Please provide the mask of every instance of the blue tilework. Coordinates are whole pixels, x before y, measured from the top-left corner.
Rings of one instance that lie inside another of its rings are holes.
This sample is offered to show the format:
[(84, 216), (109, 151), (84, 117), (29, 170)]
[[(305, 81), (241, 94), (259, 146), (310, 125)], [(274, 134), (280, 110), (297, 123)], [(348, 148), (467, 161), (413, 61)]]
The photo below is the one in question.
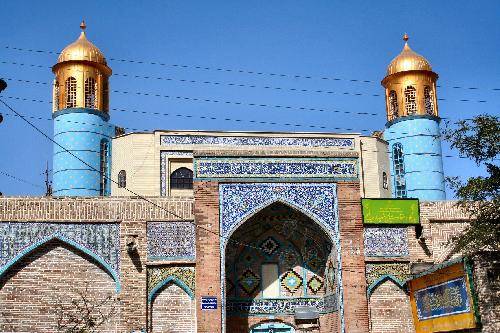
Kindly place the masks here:
[(0, 268), (11, 265), (13, 260), (22, 253), (37, 243), (54, 238), (63, 238), (68, 240), (91, 252), (103, 260), (105, 264), (113, 270), (116, 276), (119, 276), (120, 262), (120, 249), (119, 224), (115, 223), (46, 223), (28, 222), (24, 223), (18, 222), (6, 222), (0, 224)]
[(409, 254), (408, 246), (407, 231), (405, 227), (401, 228), (385, 227), (366, 227), (364, 230), (364, 243), (365, 255), (369, 257), (395, 257), (408, 256)]
[[(62, 112), (58, 113), (54, 119), (54, 140), (75, 155), (82, 159), (96, 170), (100, 170), (100, 144), (103, 139), (107, 140), (109, 145), (108, 156), (108, 176), (110, 176), (111, 166), (111, 139), (114, 135), (114, 127), (101, 117), (90, 110), (78, 108), (79, 109), (66, 109)], [(99, 195), (100, 183), (100, 174), (80, 161), (54, 143), (53, 168), (53, 185), (54, 195), (61, 196), (94, 196)], [(111, 182), (108, 182), (107, 194), (110, 190)]]
[(314, 307), (321, 313), (325, 313), (336, 312), (338, 308), (338, 299), (336, 295), (327, 295), (329, 296), (314, 298), (288, 298), (264, 299), (242, 300), (228, 300), (227, 313), (231, 315), (295, 315), (295, 309), (299, 307)]
[(147, 252), (148, 260), (176, 260), (180, 259), (187, 260), (194, 260), (196, 255), (195, 244), (195, 228), (194, 224), (187, 222), (147, 222)]
[[(437, 119), (431, 119), (427, 117), (411, 117), (391, 124), (384, 133), (384, 137), (389, 143), (389, 148), (391, 163), (391, 167), (392, 183), (395, 184), (394, 171), (394, 164), (392, 158), (393, 146), (397, 143), (401, 143), (403, 150), (406, 188), (408, 197), (423, 200), (442, 200), (446, 199), (441, 146), (439, 123)], [(392, 187), (394, 192), (395, 186)]]
[(357, 160), (339, 159), (324, 159), (266, 158), (199, 158), (195, 160), (194, 173), (194, 178), (266, 178), (329, 178), (350, 179), (357, 178)]
[(240, 146), (244, 145), (253, 146), (286, 146), (309, 147), (338, 147), (350, 149), (354, 149), (355, 142), (353, 138), (307, 138), (277, 137), (243, 137), (221, 136), (186, 135), (185, 135), (161, 135), (160, 140), (161, 145), (229, 145)]

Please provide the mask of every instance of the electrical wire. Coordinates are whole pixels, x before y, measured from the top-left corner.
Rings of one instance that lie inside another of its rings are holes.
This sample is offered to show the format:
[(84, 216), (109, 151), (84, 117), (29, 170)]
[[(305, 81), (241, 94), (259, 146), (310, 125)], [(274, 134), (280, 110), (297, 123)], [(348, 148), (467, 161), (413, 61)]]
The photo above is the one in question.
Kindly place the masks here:
[(38, 184), (33, 183), (29, 181), (16, 176), (14, 176), (4, 171), (0, 170), (0, 174), (4, 175), (5, 176), (13, 179), (17, 181), (25, 183), (34, 187), (43, 188), (43, 186)]
[[(214, 67), (197, 65), (175, 64), (168, 64), (160, 61), (140, 60), (125, 59), (109, 57), (108, 60), (112, 61), (139, 64), (154, 65), (166, 67), (180, 68), (187, 69), (206, 70), (220, 72), (259, 75), (260, 76), (283, 77), (297, 79), (312, 79), (325, 80), (340, 81), (364, 83), (379, 83), (379, 80), (373, 80), (335, 77), (326, 75), (325, 76), (294, 74), (290, 74), (267, 72), (241, 69)], [(46, 50), (38, 50), (26, 48), (14, 47), (5, 45), (4, 48), (17, 51), (36, 53), (41, 53), (58, 55), (62, 52), (58, 52)], [(500, 88), (487, 88), (487, 89), (475, 87), (469, 87), (457, 85), (453, 85), (447, 86), (439, 85), (436, 87), (449, 87), (453, 89), (482, 90), (500, 91)]]

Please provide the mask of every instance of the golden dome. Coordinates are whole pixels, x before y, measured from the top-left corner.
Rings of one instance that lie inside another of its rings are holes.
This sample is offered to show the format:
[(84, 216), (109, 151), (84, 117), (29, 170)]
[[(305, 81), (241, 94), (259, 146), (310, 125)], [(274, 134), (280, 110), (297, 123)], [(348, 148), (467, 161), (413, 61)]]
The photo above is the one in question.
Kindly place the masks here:
[(413, 51), (409, 46), (407, 41), (409, 39), (406, 33), (403, 38), (405, 42), (404, 48), (400, 54), (392, 60), (387, 69), (387, 76), (397, 73), (401, 72), (417, 70), (432, 71), (432, 68), (429, 62), (422, 56)]
[(68, 61), (89, 61), (107, 66), (106, 60), (103, 53), (93, 44), (86, 38), (85, 30), (86, 26), (83, 20), (80, 26), (82, 31), (78, 39), (74, 42), (66, 47), (61, 53), (58, 58), (57, 64)]

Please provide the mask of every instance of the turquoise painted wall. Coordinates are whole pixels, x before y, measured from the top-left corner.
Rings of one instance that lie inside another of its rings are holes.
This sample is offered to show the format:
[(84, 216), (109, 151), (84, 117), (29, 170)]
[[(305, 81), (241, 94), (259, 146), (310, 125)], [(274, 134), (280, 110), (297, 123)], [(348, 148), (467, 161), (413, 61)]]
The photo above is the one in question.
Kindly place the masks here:
[[(53, 114), (54, 124), (54, 140), (58, 143), (96, 169), (100, 171), (100, 150), (101, 140), (108, 140), (108, 176), (110, 176), (111, 164), (111, 139), (114, 135), (115, 127), (108, 123), (109, 116), (96, 110), (80, 108), (74, 108), (58, 111)], [(100, 174), (71, 155), (58, 146), (54, 143), (53, 168), (53, 195), (58, 196), (98, 196), (100, 192)], [(110, 184), (109, 180), (104, 195), (110, 195)]]
[(391, 174), (393, 189), (393, 196), (395, 196), (395, 179), (393, 155), (393, 146), (397, 143), (402, 143), (404, 158), (405, 179), (408, 198), (417, 198), (421, 200), (446, 200), (442, 156), (441, 141), (440, 136), (439, 119), (431, 116), (411, 116), (399, 119), (386, 125), (386, 129), (384, 133), (384, 137), (389, 143), (389, 154), (391, 162)]

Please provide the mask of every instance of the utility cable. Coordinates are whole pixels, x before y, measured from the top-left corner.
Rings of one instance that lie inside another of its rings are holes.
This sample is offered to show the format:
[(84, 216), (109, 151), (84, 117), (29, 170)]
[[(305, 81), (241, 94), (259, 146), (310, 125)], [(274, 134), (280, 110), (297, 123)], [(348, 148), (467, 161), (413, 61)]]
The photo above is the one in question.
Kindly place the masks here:
[[(160, 61), (140, 60), (124, 59), (111, 57), (109, 58), (105, 58), (111, 61), (131, 63), (137, 64), (156, 65), (165, 67), (169, 67), (187, 69), (206, 70), (220, 72), (245, 74), (249, 74), (261, 76), (281, 77), (297, 79), (312, 79), (323, 80), (340, 81), (364, 83), (374, 83), (378, 84), (380, 80), (353, 79), (336, 77), (331, 76), (292, 74), (277, 73), (229, 68), (215, 67), (196, 65), (174, 64), (168, 64)], [(58, 55), (61, 53), (59, 52), (44, 50), (39, 50), (8, 46), (3, 46), (7, 49), (25, 52), (36, 53), (42, 53)], [(436, 87), (449, 87), (453, 89), (480, 90), (481, 89), (495, 91), (500, 91), (500, 88), (491, 88), (487, 89), (475, 87), (470, 87), (455, 85), (445, 86), (439, 85)]]
[(26, 180), (19, 177), (14, 176), (8, 173), (1, 170), (0, 169), (0, 174), (4, 175), (5, 176), (13, 179), (17, 181), (25, 183), (34, 187), (43, 188), (43, 186), (41, 185), (36, 184)]

